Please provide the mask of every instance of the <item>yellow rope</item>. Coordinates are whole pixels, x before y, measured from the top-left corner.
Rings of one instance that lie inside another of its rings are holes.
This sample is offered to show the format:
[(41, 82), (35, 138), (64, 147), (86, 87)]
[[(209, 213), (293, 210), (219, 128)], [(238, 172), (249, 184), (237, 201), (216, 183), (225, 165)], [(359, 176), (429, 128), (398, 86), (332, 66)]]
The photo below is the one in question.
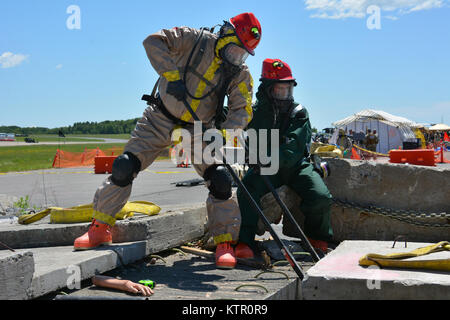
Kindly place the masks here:
[(416, 249), (410, 252), (394, 253), (384, 255), (378, 254), (368, 254), (359, 259), (359, 265), (364, 266), (378, 265), (382, 267), (401, 268), (424, 269), (446, 271), (450, 271), (450, 259), (417, 260), (401, 260), (405, 259), (427, 255), (435, 252), (446, 251), (450, 251), (450, 242), (442, 241), (443, 242)]
[(389, 157), (389, 155), (388, 154), (384, 154), (371, 151), (368, 150), (360, 147), (356, 145), (353, 145), (353, 147), (355, 147), (360, 150), (373, 154), (379, 155), (382, 156)]

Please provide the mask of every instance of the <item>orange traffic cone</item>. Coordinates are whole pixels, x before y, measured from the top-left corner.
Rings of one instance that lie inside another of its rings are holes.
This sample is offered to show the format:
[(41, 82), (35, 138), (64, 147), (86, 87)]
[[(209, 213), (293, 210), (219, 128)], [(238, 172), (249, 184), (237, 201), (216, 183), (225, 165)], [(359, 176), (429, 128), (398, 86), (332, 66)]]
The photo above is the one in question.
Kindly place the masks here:
[(352, 154), (351, 159), (360, 160), (361, 160), (361, 159), (355, 148), (353, 146), (352, 150)]

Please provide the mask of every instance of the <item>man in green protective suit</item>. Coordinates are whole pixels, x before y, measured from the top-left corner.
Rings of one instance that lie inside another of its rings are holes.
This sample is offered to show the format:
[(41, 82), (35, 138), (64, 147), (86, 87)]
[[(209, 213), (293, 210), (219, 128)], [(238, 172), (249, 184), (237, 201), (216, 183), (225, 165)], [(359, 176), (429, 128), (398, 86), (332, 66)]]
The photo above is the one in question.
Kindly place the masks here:
[[(305, 217), (304, 231), (314, 248), (326, 252), (333, 235), (330, 223), (331, 195), (320, 175), (308, 158), (309, 153), (308, 146), (311, 140), (311, 127), (307, 110), (293, 101), (293, 88), (297, 85), (288, 64), (278, 59), (266, 59), (263, 63), (261, 82), (256, 95), (257, 101), (253, 108), (254, 118), (249, 124), (248, 129), (267, 129), (269, 140), (270, 136), (269, 131), (273, 129), (279, 129), (279, 169), (276, 174), (267, 176), (275, 189), (285, 184), (293, 189), (302, 199), (300, 208)], [(237, 194), (242, 220), (239, 237), (239, 242), (235, 249), (236, 256), (240, 258), (252, 258), (255, 248), (255, 237), (259, 216), (250, 204), (242, 190), (238, 189)], [(270, 192), (264, 183), (257, 168), (253, 166), (244, 177), (243, 183), (256, 201), (260, 206), (260, 197)], [(260, 154), (258, 149), (255, 154)], [(266, 143), (270, 146), (270, 140)]]

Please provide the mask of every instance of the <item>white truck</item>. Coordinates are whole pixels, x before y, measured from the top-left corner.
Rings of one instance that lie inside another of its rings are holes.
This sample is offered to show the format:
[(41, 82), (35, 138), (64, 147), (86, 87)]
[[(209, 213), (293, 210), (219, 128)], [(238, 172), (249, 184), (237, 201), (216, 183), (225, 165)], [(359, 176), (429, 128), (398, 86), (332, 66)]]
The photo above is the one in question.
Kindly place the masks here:
[(0, 133), (0, 141), (16, 141), (15, 136), (15, 134), (13, 133)]

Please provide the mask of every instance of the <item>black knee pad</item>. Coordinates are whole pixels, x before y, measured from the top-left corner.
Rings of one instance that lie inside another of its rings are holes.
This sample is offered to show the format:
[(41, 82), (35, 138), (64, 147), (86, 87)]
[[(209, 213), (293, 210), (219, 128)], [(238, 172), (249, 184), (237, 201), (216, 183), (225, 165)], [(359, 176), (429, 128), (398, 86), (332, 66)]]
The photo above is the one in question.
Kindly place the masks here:
[(207, 186), (211, 193), (214, 197), (222, 200), (226, 200), (232, 197), (232, 178), (226, 167), (221, 165), (213, 165), (206, 169), (203, 177), (207, 182)]
[(125, 152), (125, 153), (116, 158), (114, 162), (113, 161), (111, 180), (114, 184), (120, 187), (125, 187), (130, 185), (140, 171), (141, 167), (141, 163), (139, 159), (133, 154), (129, 152)]

